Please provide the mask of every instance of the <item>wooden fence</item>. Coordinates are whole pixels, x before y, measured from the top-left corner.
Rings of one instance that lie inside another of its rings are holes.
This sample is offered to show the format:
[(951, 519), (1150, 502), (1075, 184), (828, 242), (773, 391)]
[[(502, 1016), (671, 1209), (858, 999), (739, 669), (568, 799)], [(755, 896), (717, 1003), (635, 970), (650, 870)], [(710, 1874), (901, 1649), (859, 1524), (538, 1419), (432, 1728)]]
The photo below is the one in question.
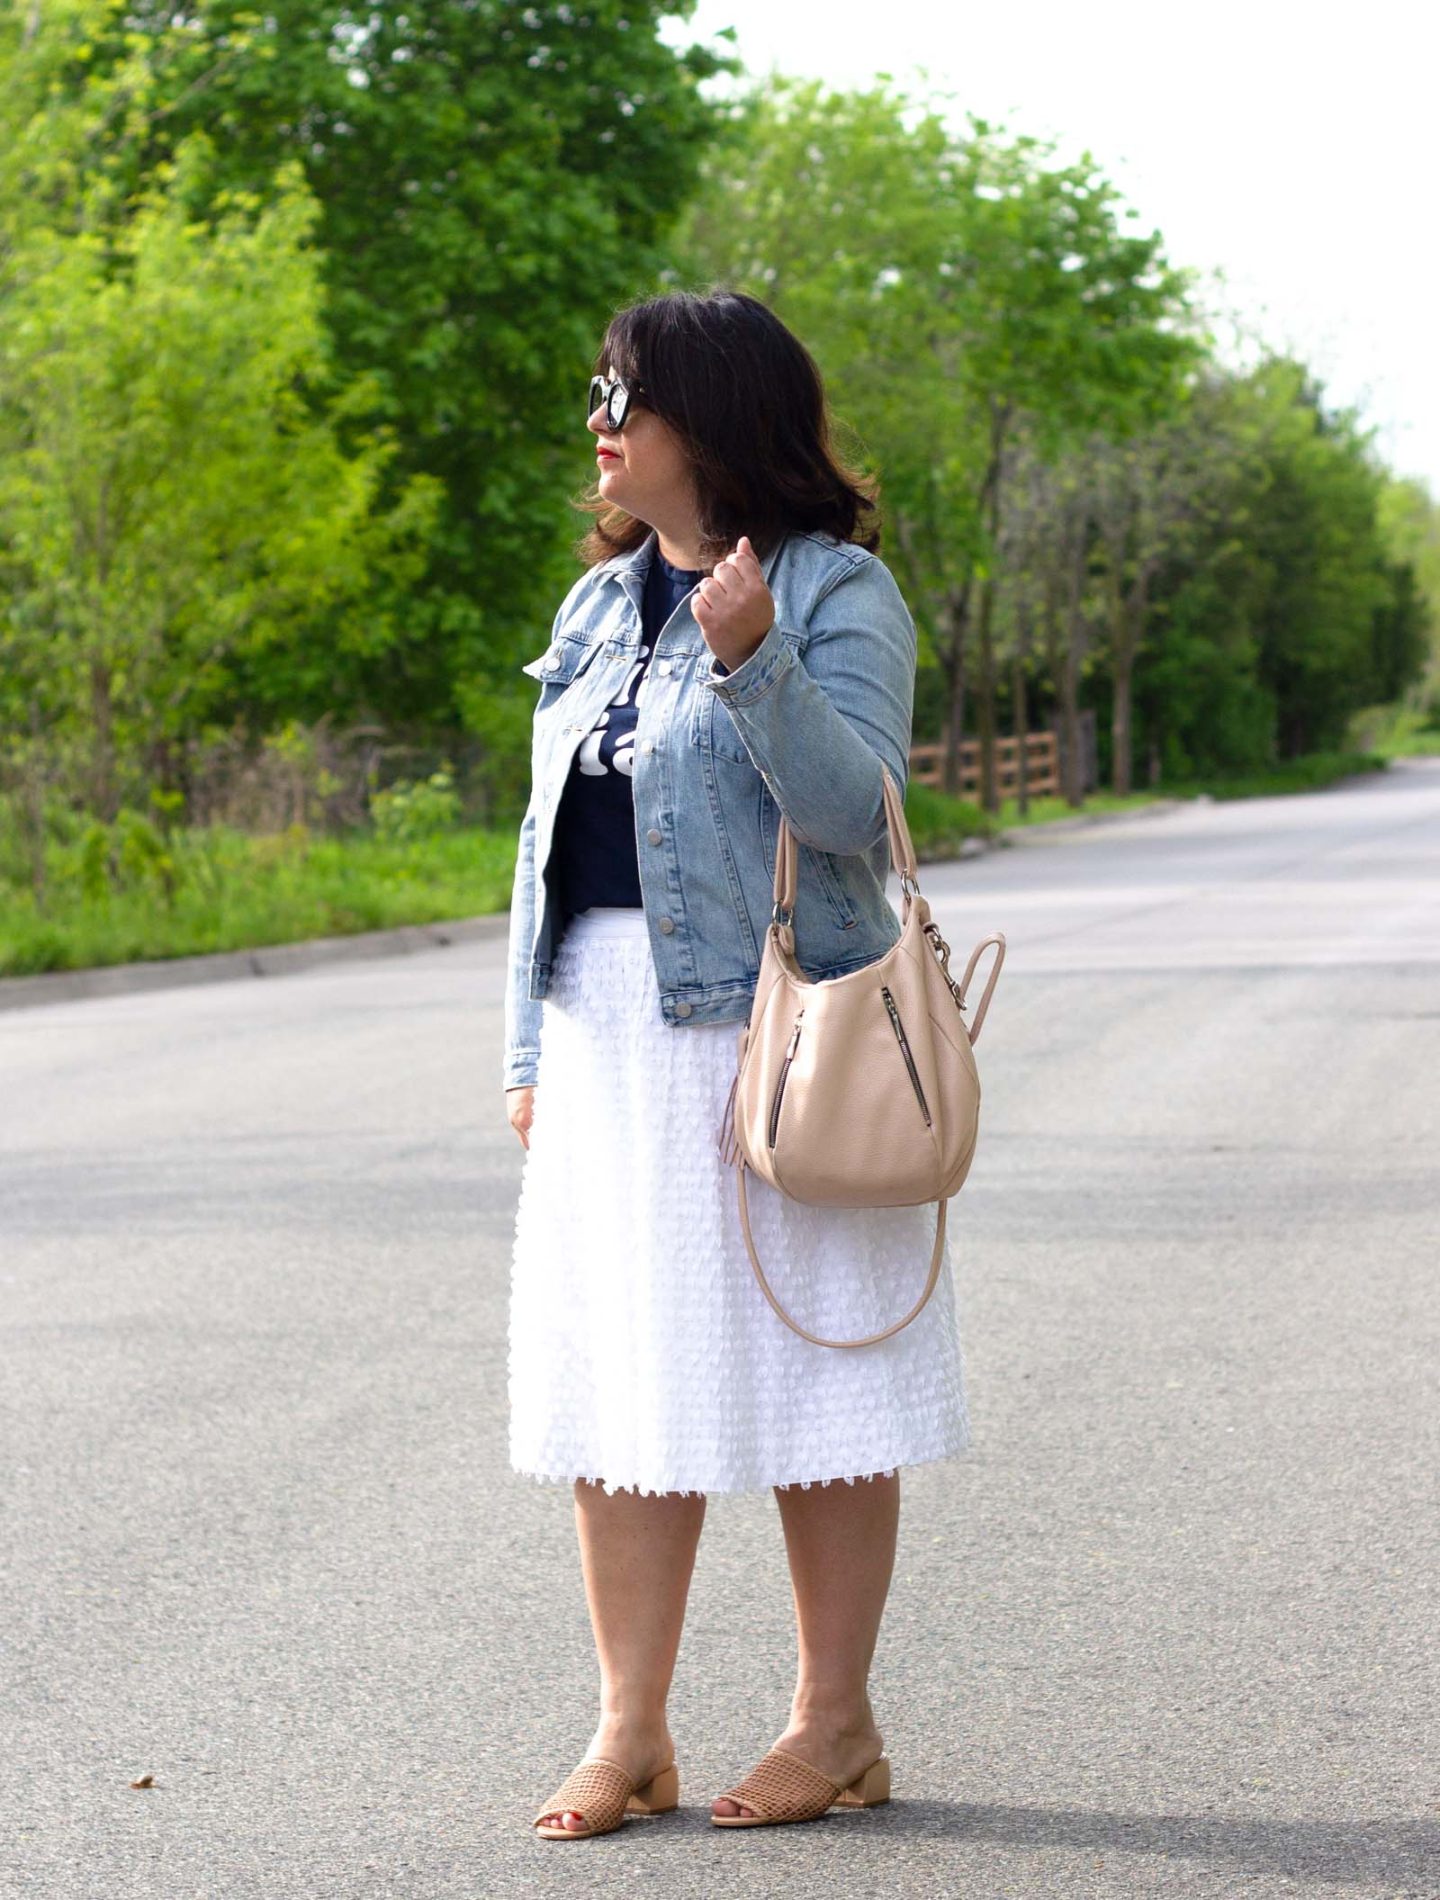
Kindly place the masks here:
[[(1060, 756), (1057, 733), (1048, 729), (1027, 734), (1025, 743), (1026, 785), (1029, 795), (1037, 796), (1061, 793)], [(1017, 796), (1019, 787), (1020, 741), (1015, 737), (997, 737), (995, 744), (995, 764), (998, 795), (1003, 798)], [(940, 787), (945, 747), (939, 744), (914, 745), (910, 754), (910, 776), (918, 784)], [(968, 738), (960, 743), (961, 794), (978, 797), (980, 789), (980, 741)]]

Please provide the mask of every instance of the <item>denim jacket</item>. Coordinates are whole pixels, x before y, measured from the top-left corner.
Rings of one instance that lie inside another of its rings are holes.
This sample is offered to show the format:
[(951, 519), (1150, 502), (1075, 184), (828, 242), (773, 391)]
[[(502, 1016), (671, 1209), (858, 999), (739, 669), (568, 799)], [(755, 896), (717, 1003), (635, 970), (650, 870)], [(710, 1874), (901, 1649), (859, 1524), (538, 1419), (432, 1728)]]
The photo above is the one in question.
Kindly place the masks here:
[[(632, 784), (641, 891), (663, 1019), (671, 1026), (748, 1019), (771, 915), (778, 816), (782, 810), (800, 845), (794, 926), (797, 961), (812, 980), (825, 980), (878, 958), (898, 937), (901, 924), (884, 890), (890, 861), (880, 773), (883, 760), (903, 796), (907, 780), (916, 657), (915, 626), (886, 564), (854, 544), (808, 531), (788, 533), (763, 564), (776, 609), (772, 627), (745, 661), (727, 673), (707, 647), (686, 596), (658, 635), (638, 708)], [(639, 548), (589, 568), (561, 602), (547, 650), (523, 667), (542, 687), (533, 718), (530, 800), (520, 829), (510, 917), (503, 1087), (537, 1082), (542, 1011), (557, 941), (556, 903), (544, 877), (559, 803), (574, 753), (638, 656), (643, 580), (658, 539), (653, 531)]]

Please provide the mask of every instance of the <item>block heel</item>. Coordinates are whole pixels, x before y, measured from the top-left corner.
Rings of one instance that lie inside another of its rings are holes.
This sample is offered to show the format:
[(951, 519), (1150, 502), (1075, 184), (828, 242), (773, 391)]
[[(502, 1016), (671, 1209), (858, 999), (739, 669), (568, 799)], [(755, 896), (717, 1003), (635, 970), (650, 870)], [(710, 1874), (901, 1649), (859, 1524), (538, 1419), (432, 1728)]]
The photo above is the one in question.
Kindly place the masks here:
[(836, 1805), (854, 1807), (868, 1807), (881, 1804), (889, 1800), (891, 1791), (890, 1763), (883, 1755), (872, 1763), (857, 1780), (844, 1789), (836, 1798)]
[(638, 1814), (655, 1814), (672, 1811), (679, 1806), (679, 1786), (678, 1767), (672, 1765), (644, 1785), (636, 1788), (627, 1801), (627, 1811)]

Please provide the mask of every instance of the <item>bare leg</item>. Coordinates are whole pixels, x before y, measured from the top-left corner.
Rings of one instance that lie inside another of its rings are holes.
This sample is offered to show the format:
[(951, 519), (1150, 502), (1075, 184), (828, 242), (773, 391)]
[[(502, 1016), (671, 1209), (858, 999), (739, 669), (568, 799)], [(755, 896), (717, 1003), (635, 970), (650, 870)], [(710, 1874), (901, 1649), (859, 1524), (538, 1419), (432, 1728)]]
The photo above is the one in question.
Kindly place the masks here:
[[(640, 1495), (622, 1490), (608, 1496), (601, 1485), (580, 1479), (575, 1486), (575, 1509), (584, 1580), (600, 1670), (600, 1719), (585, 1754), (614, 1760), (641, 1783), (670, 1765), (675, 1753), (666, 1718), (666, 1704), (679, 1645), (689, 1587), (707, 1502), (705, 1496)], [(578, 1815), (567, 1812), (559, 1824), (575, 1831), (585, 1825)]]
[[(899, 1473), (890, 1476), (802, 1488), (776, 1487), (795, 1599), (798, 1634), (798, 1671), (789, 1724), (776, 1743), (838, 1781), (852, 1781), (881, 1752), (882, 1744), (868, 1696), (868, 1677), (894, 1566), (899, 1510)], [(722, 1816), (751, 1812), (722, 1797), (712, 1803), (712, 1811)]]

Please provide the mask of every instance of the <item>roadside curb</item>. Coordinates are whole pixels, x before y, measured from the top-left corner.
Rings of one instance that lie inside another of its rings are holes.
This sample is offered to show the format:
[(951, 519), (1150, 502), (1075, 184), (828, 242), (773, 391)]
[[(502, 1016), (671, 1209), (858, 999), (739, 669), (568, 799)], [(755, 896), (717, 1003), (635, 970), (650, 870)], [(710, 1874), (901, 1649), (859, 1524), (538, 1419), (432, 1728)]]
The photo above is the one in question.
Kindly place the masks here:
[(1024, 843), (1056, 831), (1066, 831), (1168, 814), (1192, 805), (1213, 802), (1208, 794), (1202, 793), (1190, 798), (1163, 798), (1126, 810), (1087, 813), (1083, 812), (1038, 822), (1032, 825), (1006, 827), (1000, 834), (1000, 841), (1007, 843)]
[(1193, 799), (1166, 798), (1127, 810), (1093, 813), (1082, 812), (1028, 825), (1005, 826), (990, 838), (966, 837), (953, 852), (928, 857), (919, 854), (919, 863), (943, 864), (1041, 840), (1050, 834), (1169, 813), (1193, 804), (1210, 802), (1208, 794), (1198, 794)]
[(0, 979), (0, 1010), (66, 1000), (190, 986), (239, 978), (283, 975), (334, 962), (385, 957), (509, 934), (509, 911), (447, 922), (417, 925), (233, 951), (94, 967), (88, 969)]
[[(340, 961), (361, 961), (508, 935), (509, 913), (505, 911), (459, 920), (314, 939), (287, 944), (0, 979), (0, 1011), (88, 997), (100, 997), (234, 980), (284, 975)], [(1007, 827), (994, 839), (966, 838), (952, 856), (920, 860), (937, 864), (963, 861), (1041, 834), (1174, 810), (1193, 800), (1163, 800), (1128, 812), (1078, 814), (1020, 827)]]

